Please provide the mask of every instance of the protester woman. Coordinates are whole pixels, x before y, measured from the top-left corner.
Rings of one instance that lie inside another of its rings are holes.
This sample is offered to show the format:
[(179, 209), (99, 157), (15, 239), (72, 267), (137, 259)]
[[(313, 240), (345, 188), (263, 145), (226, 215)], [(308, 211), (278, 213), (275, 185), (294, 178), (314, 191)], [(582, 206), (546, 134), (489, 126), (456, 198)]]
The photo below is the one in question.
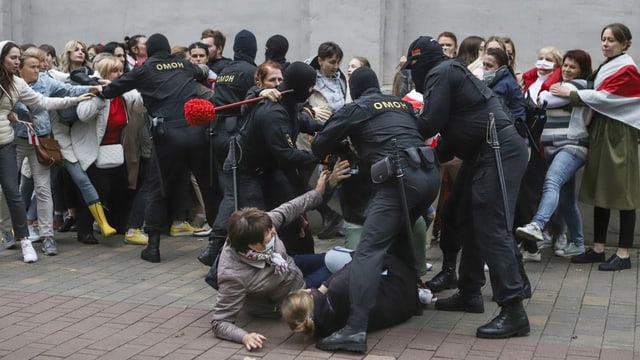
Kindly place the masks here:
[[(573, 105), (587, 105), (594, 116), (589, 129), (589, 147), (579, 200), (594, 206), (594, 245), (583, 254), (572, 258), (573, 263), (600, 262), (598, 269), (602, 271), (612, 271), (632, 268), (628, 250), (633, 246), (636, 212), (640, 199), (640, 174), (638, 154), (638, 130), (640, 126), (640, 74), (633, 60), (626, 52), (630, 48), (632, 36), (628, 27), (619, 23), (614, 23), (604, 27), (601, 33), (601, 49), (607, 60), (586, 80), (593, 81), (593, 89), (574, 90), (558, 85), (551, 88), (551, 93), (558, 96), (569, 97)], [(617, 252), (605, 260), (605, 246), (611, 208), (619, 210), (620, 216), (620, 228)]]
[(12, 41), (6, 40), (0, 42), (0, 168), (0, 184), (5, 196), (11, 217), (15, 238), (21, 239), (21, 244), (24, 262), (31, 263), (37, 261), (37, 255), (28, 237), (25, 208), (18, 187), (18, 176), (16, 143), (14, 141), (14, 132), (9, 121), (16, 121), (18, 117), (10, 113), (15, 104), (19, 101), (32, 108), (51, 110), (69, 107), (87, 99), (91, 96), (86, 94), (78, 97), (48, 98), (30, 88), (24, 80), (16, 76), (19, 69), (21, 53), (17, 44)]

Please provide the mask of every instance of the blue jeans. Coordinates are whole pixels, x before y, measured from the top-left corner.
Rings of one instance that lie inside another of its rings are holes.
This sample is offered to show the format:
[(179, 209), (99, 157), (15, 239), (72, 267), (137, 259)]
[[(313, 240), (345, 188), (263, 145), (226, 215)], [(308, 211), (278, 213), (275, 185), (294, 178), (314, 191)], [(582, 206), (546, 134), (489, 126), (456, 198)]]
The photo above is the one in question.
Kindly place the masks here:
[(66, 160), (64, 162), (64, 166), (67, 171), (74, 182), (79, 189), (85, 203), (85, 204), (89, 205), (100, 201), (99, 195), (94, 187), (85, 171), (82, 168), (79, 162), (72, 163)]
[(578, 207), (575, 186), (575, 173), (586, 163), (586, 154), (573, 147), (567, 147), (558, 151), (550, 161), (550, 165), (545, 177), (542, 197), (537, 212), (533, 218), (533, 222), (537, 223), (542, 230), (555, 211), (559, 206), (559, 214), (565, 220), (571, 241), (578, 246), (584, 245), (584, 239), (582, 219)]

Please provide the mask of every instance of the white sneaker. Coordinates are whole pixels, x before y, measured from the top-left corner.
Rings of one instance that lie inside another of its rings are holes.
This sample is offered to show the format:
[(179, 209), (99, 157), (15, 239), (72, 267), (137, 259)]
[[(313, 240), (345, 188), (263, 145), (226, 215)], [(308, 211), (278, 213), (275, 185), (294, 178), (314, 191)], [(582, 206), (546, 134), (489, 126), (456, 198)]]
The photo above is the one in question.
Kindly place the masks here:
[(424, 288), (420, 288), (418, 289), (419, 295), (419, 299), (422, 304), (427, 305), (435, 303), (437, 301), (437, 297), (433, 295), (433, 294), (430, 289)]
[(555, 250), (561, 250), (567, 247), (567, 235), (565, 234), (561, 234), (563, 235), (556, 236), (555, 239), (555, 245), (554, 243)]
[(28, 239), (33, 242), (36, 242), (40, 240), (40, 237), (39, 230), (37, 227), (37, 225), (31, 224), (29, 225), (28, 226), (28, 230), (29, 234)]
[(516, 235), (526, 240), (533, 241), (542, 241), (543, 237), (542, 232), (538, 224), (534, 222), (530, 223), (516, 229)]
[(538, 251), (534, 253), (531, 253), (525, 250), (525, 251), (522, 252), (523, 260), (525, 262), (540, 262), (541, 260), (541, 253)]
[(564, 257), (571, 257), (577, 255), (579, 255), (585, 253), (585, 249), (584, 245), (580, 246), (575, 245), (574, 243), (571, 243), (563, 249), (559, 249), (555, 251), (555, 255), (557, 256)]
[(212, 229), (209, 225), (205, 223), (204, 226), (193, 231), (193, 236), (196, 237), (209, 237), (212, 231)]
[(35, 250), (32, 245), (32, 241), (27, 238), (23, 238), (21, 241), (21, 246), (23, 257), (23, 261), (26, 263), (33, 263), (37, 261), (38, 259), (37, 254)]

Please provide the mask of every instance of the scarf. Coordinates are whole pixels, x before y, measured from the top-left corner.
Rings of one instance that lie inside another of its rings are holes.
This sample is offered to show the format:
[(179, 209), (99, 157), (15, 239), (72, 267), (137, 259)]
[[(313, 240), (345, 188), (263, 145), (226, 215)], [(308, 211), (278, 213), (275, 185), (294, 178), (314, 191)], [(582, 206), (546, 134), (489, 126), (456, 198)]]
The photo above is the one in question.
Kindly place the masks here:
[(610, 118), (624, 123), (637, 129), (640, 129), (640, 74), (636, 65), (631, 57), (627, 54), (623, 54), (614, 58), (607, 60), (599, 69), (594, 82), (594, 89), (580, 90), (578, 94), (580, 98), (591, 110), (599, 113)]
[(238, 252), (243, 256), (248, 259), (254, 261), (263, 261), (270, 265), (274, 267), (274, 272), (279, 275), (287, 273), (289, 269), (287, 261), (283, 258), (281, 254), (277, 253), (274, 248), (268, 250), (263, 252), (258, 252), (250, 249), (245, 252)]

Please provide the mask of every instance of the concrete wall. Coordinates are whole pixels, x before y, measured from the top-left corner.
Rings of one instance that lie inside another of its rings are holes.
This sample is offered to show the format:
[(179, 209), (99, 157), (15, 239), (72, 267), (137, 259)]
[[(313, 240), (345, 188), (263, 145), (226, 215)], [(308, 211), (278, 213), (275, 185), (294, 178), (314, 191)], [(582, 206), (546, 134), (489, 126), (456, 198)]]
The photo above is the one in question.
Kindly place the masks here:
[(640, 18), (638, 0), (576, 0), (554, 1), (494, 0), (486, 3), (467, 0), (450, 1), (440, 0), (244, 0), (237, 1), (204, 0), (139, 0), (79, 1), (65, 0), (0, 0), (0, 32), (3, 38), (9, 38), (19, 42), (50, 43), (60, 50), (69, 39), (80, 39), (88, 44), (116, 40), (121, 41), (125, 35), (165, 32), (172, 44), (187, 45), (199, 39), (200, 31), (207, 27), (221, 30), (226, 34), (228, 43), (224, 55), (232, 58), (233, 35), (245, 27), (256, 34), (259, 46), (257, 62), (264, 60), (263, 48), (267, 38), (276, 32), (285, 35), (290, 41), (289, 60), (300, 60), (313, 56), (320, 43), (329, 39), (338, 42), (345, 52), (344, 69), (350, 57), (356, 55), (366, 56), (385, 84), (390, 84), (399, 56), (405, 53), (409, 43), (419, 35), (436, 35), (445, 29), (458, 35), (460, 41), (468, 35), (508, 35), (516, 42), (518, 67), (522, 70), (533, 66), (538, 48), (554, 44), (561, 49), (582, 48), (590, 52), (596, 65), (603, 59), (598, 47), (601, 27), (612, 22), (622, 22), (629, 26), (635, 36), (640, 38)]

